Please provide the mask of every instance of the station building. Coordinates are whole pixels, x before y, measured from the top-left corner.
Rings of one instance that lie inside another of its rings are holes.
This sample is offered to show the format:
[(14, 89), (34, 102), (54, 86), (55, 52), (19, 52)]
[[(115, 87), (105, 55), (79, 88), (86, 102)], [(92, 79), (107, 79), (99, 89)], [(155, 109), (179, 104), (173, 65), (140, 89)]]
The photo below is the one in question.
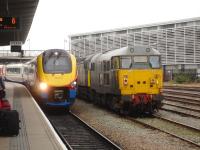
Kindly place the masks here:
[(152, 47), (157, 49), (162, 55), (162, 62), (165, 73), (171, 76), (173, 72), (182, 71), (196, 74), (200, 76), (200, 17), (194, 18), (175, 21), (145, 25), (117, 29), (95, 32), (87, 33), (72, 35), (70, 35), (70, 44), (72, 52), (79, 59), (94, 53), (101, 52), (110, 51), (108, 50), (116, 49), (127, 46), (142, 45), (148, 45)]

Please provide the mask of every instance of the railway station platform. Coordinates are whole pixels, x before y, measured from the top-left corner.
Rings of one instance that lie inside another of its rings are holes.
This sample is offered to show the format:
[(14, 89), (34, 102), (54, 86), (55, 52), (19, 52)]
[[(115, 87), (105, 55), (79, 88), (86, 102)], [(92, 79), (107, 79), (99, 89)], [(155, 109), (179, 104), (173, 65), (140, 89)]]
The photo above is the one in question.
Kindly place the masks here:
[(12, 109), (14, 109), (18, 111), (20, 120), (21, 120), (20, 125), (21, 128), (18, 136), (8, 137), (0, 136), (0, 150), (57, 150), (66, 149), (65, 145), (63, 143), (52, 127), (48, 120), (43, 113), (26, 88), (22, 85), (14, 83), (10, 83), (6, 82), (6, 97), (10, 102)]

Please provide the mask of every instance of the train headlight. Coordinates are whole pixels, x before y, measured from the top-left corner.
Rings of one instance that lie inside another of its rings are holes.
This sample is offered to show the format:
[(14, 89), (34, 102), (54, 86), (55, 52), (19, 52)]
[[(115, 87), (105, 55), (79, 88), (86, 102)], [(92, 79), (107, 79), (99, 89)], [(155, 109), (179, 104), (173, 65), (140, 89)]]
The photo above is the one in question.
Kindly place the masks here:
[(42, 82), (39, 84), (40, 89), (42, 90), (46, 90), (48, 87), (48, 85), (46, 83)]
[(71, 83), (71, 87), (76, 87), (77, 83), (78, 82), (74, 81)]
[(150, 84), (155, 84), (156, 83), (155, 79), (151, 79)]
[(128, 85), (128, 77), (129, 76), (125, 75), (123, 77), (123, 83), (124, 85)]

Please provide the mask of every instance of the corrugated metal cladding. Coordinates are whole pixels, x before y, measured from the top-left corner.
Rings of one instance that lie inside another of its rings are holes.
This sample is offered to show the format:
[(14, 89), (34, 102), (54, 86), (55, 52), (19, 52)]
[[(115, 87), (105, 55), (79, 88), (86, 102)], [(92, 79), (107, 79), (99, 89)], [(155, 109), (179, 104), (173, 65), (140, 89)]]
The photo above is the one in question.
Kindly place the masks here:
[(200, 18), (194, 18), (192, 19), (184, 20), (180, 21), (176, 21), (159, 24), (149, 25), (145, 26), (141, 26), (123, 29), (120, 29), (109, 31), (96, 32), (84, 34), (79, 34), (70, 36), (72, 52), (76, 55), (77, 58), (84, 57), (94, 53), (107, 51), (127, 46), (140, 45), (148, 45), (153, 47), (157, 49), (161, 52), (162, 56), (162, 61), (164, 65), (183, 64), (200, 64)]

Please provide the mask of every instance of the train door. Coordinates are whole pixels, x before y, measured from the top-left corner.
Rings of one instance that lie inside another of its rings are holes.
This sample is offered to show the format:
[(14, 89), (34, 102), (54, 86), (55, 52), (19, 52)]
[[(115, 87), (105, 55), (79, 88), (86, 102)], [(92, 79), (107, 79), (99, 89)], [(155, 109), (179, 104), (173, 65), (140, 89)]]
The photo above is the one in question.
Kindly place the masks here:
[(113, 90), (117, 90), (119, 86), (118, 83), (118, 70), (120, 66), (120, 61), (119, 57), (114, 57), (112, 58), (111, 59), (111, 72), (110, 70), (111, 74), (111, 78), (112, 86)]

